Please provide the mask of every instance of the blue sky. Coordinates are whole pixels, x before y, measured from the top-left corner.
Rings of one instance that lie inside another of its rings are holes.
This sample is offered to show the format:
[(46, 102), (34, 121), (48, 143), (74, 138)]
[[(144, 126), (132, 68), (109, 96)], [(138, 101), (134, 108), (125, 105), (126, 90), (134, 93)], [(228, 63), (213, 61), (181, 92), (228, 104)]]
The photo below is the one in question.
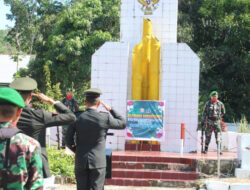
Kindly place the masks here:
[(6, 19), (6, 14), (9, 13), (10, 13), (10, 8), (9, 6), (5, 6), (4, 4), (4, 0), (0, 0), (0, 29), (3, 30), (1, 29), (6, 29), (8, 28), (7, 25), (11, 27), (14, 25), (14, 22), (12, 22)]

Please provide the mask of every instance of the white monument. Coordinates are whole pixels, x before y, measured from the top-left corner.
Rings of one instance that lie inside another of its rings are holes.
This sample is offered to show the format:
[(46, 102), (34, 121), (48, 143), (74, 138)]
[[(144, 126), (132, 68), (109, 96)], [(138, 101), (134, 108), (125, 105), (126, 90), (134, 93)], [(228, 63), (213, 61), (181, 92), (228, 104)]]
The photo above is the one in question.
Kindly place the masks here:
[[(197, 139), (198, 109), (199, 79), (199, 58), (190, 48), (186, 43), (177, 43), (177, 26), (178, 0), (121, 0), (121, 7), (120, 30), (120, 42), (107, 42), (96, 51), (92, 57), (91, 80), (91, 87), (95, 87), (99, 88), (103, 91), (102, 100), (112, 106), (126, 117), (126, 101), (131, 99), (132, 63), (132, 52), (135, 45), (142, 41), (143, 18), (147, 18), (151, 20), (152, 24), (152, 33), (157, 37), (161, 44), (160, 74), (160, 100), (165, 100), (166, 104), (165, 125), (165, 140), (160, 143), (161, 151), (167, 152), (179, 152), (181, 123), (185, 123), (186, 129), (184, 145), (184, 152), (195, 151), (197, 148), (196, 137)], [(109, 130), (116, 135), (107, 138), (107, 148), (111, 148), (114, 150), (124, 150), (125, 140), (124, 131)]]
[(239, 152), (238, 159), (241, 160), (241, 168), (236, 168), (235, 171), (235, 176), (238, 178), (250, 178), (250, 135), (248, 134), (243, 134), (239, 136), (238, 135)]

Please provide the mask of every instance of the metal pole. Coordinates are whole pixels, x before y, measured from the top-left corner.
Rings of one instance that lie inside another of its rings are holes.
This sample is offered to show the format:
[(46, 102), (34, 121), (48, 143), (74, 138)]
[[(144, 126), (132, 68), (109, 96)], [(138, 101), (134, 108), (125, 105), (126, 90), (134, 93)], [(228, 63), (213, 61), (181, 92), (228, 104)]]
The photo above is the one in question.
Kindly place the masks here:
[(61, 148), (60, 143), (60, 139), (59, 126), (57, 126), (57, 135), (58, 149), (60, 149)]
[(185, 124), (183, 123), (181, 123), (181, 142), (180, 147), (181, 145), (180, 150), (180, 156), (183, 157), (184, 142), (184, 140), (185, 128)]
[(46, 131), (46, 135), (48, 139), (48, 145), (50, 148), (51, 144), (50, 137), (51, 136), (50, 132), (50, 128), (47, 128)]
[(220, 136), (221, 138), (221, 133), (219, 132), (217, 136), (217, 140), (218, 144), (217, 147), (218, 145), (217, 152), (218, 161), (217, 164), (217, 169), (218, 179), (220, 176), (220, 159), (221, 145), (221, 140)]

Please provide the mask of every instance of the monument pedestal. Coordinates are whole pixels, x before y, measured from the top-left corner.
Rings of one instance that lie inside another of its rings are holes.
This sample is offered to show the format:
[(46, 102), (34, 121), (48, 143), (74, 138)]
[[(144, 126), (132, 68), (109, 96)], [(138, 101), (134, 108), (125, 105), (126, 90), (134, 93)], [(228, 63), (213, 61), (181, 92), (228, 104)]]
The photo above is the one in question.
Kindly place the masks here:
[(240, 179), (245, 178), (250, 178), (250, 170), (248, 169), (236, 168), (235, 171), (235, 176), (238, 178), (242, 178)]
[[(144, 142), (143, 140), (141, 144), (141, 142), (137, 144), (129, 142), (126, 142), (125, 145), (125, 151), (160, 151), (160, 144), (151, 144), (153, 145), (146, 143), (142, 143)], [(145, 142), (147, 142), (146, 140)], [(137, 145), (137, 149), (136, 147)]]
[[(241, 168), (236, 168), (235, 171), (235, 176), (238, 178), (250, 178), (250, 135), (248, 134), (244, 134), (240, 136), (238, 136), (238, 141), (240, 149), (240, 157), (237, 158), (240, 159), (241, 159)], [(239, 153), (238, 154), (239, 156)]]

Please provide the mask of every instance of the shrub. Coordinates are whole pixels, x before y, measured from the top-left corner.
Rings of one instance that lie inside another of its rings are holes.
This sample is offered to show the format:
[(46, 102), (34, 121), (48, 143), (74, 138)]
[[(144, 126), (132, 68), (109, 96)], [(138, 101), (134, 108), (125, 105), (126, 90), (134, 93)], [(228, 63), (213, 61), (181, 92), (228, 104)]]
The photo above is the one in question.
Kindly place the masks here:
[(239, 125), (236, 125), (237, 129), (237, 132), (240, 133), (250, 133), (250, 131), (248, 127), (248, 122), (245, 116), (243, 114), (240, 121), (239, 120)]
[(72, 182), (75, 182), (74, 165), (74, 156), (72, 155), (65, 154), (65, 149), (59, 150), (54, 146), (47, 148), (48, 156), (49, 160), (49, 164), (51, 172), (54, 175), (60, 175), (63, 177), (70, 178)]

